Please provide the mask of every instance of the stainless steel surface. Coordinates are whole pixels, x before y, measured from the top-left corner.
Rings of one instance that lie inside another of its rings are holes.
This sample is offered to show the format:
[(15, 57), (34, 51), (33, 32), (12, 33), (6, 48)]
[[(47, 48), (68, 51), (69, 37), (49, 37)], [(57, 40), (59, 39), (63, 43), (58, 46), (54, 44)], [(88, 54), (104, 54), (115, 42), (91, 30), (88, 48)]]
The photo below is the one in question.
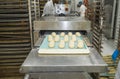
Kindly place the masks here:
[(74, 55), (64, 56), (66, 55), (58, 56), (38, 56), (38, 49), (33, 49), (30, 53), (27, 58), (22, 65), (20, 71), (23, 73), (32, 73), (47, 72), (78, 72), (80, 71), (89, 72), (93, 73), (91, 72), (97, 72), (97, 73), (101, 72), (105, 72), (107, 69), (107, 65), (96, 51), (96, 50), (92, 48), (90, 49), (91, 53), (90, 55)]
[(92, 79), (89, 75), (88, 73), (82, 72), (77, 73), (79, 72), (69, 72), (71, 73), (67, 72), (61, 72), (63, 73), (59, 72), (58, 73), (56, 72), (51, 72), (53, 73), (49, 72), (51, 73), (47, 72), (49, 73), (30, 73), (30, 75), (31, 79)]
[[(104, 30), (105, 35), (107, 38), (113, 38), (114, 26), (116, 24), (114, 23), (115, 22), (115, 16), (116, 16), (115, 11), (116, 10), (116, 2), (117, 0), (104, 0), (104, 8), (105, 8), (105, 30)], [(118, 1), (119, 1), (119, 0)]]
[(44, 39), (42, 36), (41, 38), (39, 38), (35, 44), (36, 45), (34, 46), (39, 48), (42, 43)]
[(38, 31), (41, 30), (90, 30), (91, 28), (91, 22), (89, 20), (81, 18), (82, 17), (44, 17), (42, 18), (38, 21), (34, 21), (34, 30)]
[(31, 75), (27, 74), (26, 74), (24, 78), (25, 79), (29, 79), (30, 77), (29, 76)]

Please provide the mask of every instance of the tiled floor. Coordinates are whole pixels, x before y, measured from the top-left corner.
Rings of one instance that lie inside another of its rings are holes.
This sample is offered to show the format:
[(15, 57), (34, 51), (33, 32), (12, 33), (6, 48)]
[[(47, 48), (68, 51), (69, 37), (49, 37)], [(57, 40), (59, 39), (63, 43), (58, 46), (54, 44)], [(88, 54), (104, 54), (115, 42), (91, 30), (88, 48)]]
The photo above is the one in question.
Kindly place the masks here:
[(103, 56), (112, 55), (114, 51), (116, 48), (115, 47), (114, 40), (112, 40), (104, 39), (103, 43), (102, 47), (103, 46), (102, 52), (103, 50), (102, 54)]

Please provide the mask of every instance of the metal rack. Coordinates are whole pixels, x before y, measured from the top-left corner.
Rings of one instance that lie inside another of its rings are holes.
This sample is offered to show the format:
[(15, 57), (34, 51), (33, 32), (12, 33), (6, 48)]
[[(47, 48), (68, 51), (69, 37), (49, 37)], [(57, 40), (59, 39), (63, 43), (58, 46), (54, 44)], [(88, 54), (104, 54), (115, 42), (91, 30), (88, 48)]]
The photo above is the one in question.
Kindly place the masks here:
[(120, 47), (120, 8), (119, 10), (120, 6), (120, 2), (119, 0), (118, 5), (117, 15), (116, 22), (116, 29), (115, 38), (116, 42), (115, 40), (116, 45), (116, 49), (118, 47)]
[(103, 21), (103, 5), (102, 0), (95, 0), (93, 7), (94, 7), (94, 18), (92, 22), (93, 22), (92, 25), (92, 34), (93, 38), (92, 36), (92, 42), (94, 46), (100, 54), (102, 51), (101, 49), (102, 47), (101, 43), (102, 45), (102, 35), (103, 23), (104, 19)]
[(0, 75), (1, 73), (0, 77), (5, 77), (22, 76), (22, 74), (19, 74), (19, 68), (22, 63), (31, 49), (31, 41), (30, 36), (29, 19), (28, 8), (28, 4), (27, 0), (0, 0), (0, 61), (1, 59), (0, 64), (0, 72), (1, 70)]
[(32, 49), (35, 41), (34, 38), (35, 37), (33, 31), (33, 22), (34, 20), (38, 20), (40, 17), (40, 11), (39, 7), (40, 9), (39, 4), (39, 0), (28, 0), (28, 2), (29, 8), (28, 6), (29, 12), (29, 19), (30, 27), (31, 41), (31, 45)]
[(40, 15), (42, 15), (44, 6), (47, 1), (48, 0), (40, 0), (40, 6), (39, 4), (40, 8)]
[(11, 0), (0, 0), (0, 60), (1, 58), (0, 65), (0, 71), (1, 69), (0, 75), (1, 73), (0, 77), (15, 77), (17, 76), (22, 77), (23, 74), (20, 74), (19, 71), (20, 66), (23, 62), (30, 51), (33, 43), (32, 29), (33, 21), (39, 19), (40, 15), (39, 6), (39, 0)]

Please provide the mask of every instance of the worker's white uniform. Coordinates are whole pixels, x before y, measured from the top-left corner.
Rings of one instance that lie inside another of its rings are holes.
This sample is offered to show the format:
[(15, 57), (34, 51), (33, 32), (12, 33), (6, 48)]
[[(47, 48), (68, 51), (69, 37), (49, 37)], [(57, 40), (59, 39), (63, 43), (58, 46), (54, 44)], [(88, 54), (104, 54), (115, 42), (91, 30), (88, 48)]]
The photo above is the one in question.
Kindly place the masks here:
[(85, 12), (87, 8), (83, 3), (80, 8), (81, 17), (85, 17)]
[(53, 1), (52, 0), (48, 0), (44, 7), (43, 13), (42, 16), (46, 15), (50, 15), (48, 14), (53, 15), (54, 14), (54, 10)]

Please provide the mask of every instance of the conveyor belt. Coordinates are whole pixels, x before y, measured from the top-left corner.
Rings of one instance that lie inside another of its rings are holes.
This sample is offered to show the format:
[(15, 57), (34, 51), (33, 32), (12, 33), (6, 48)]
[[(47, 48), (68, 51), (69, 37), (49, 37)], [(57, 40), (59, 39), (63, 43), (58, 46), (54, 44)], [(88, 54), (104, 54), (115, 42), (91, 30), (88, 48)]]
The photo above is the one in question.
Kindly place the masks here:
[(0, 78), (3, 79), (6, 77), (20, 77), (24, 75), (22, 74), (20, 74), (19, 71), (20, 65), (22, 64), (30, 50), (31, 50), (31, 45), (30, 32), (29, 21), (28, 4), (27, 0), (0, 0), (0, 72)]

